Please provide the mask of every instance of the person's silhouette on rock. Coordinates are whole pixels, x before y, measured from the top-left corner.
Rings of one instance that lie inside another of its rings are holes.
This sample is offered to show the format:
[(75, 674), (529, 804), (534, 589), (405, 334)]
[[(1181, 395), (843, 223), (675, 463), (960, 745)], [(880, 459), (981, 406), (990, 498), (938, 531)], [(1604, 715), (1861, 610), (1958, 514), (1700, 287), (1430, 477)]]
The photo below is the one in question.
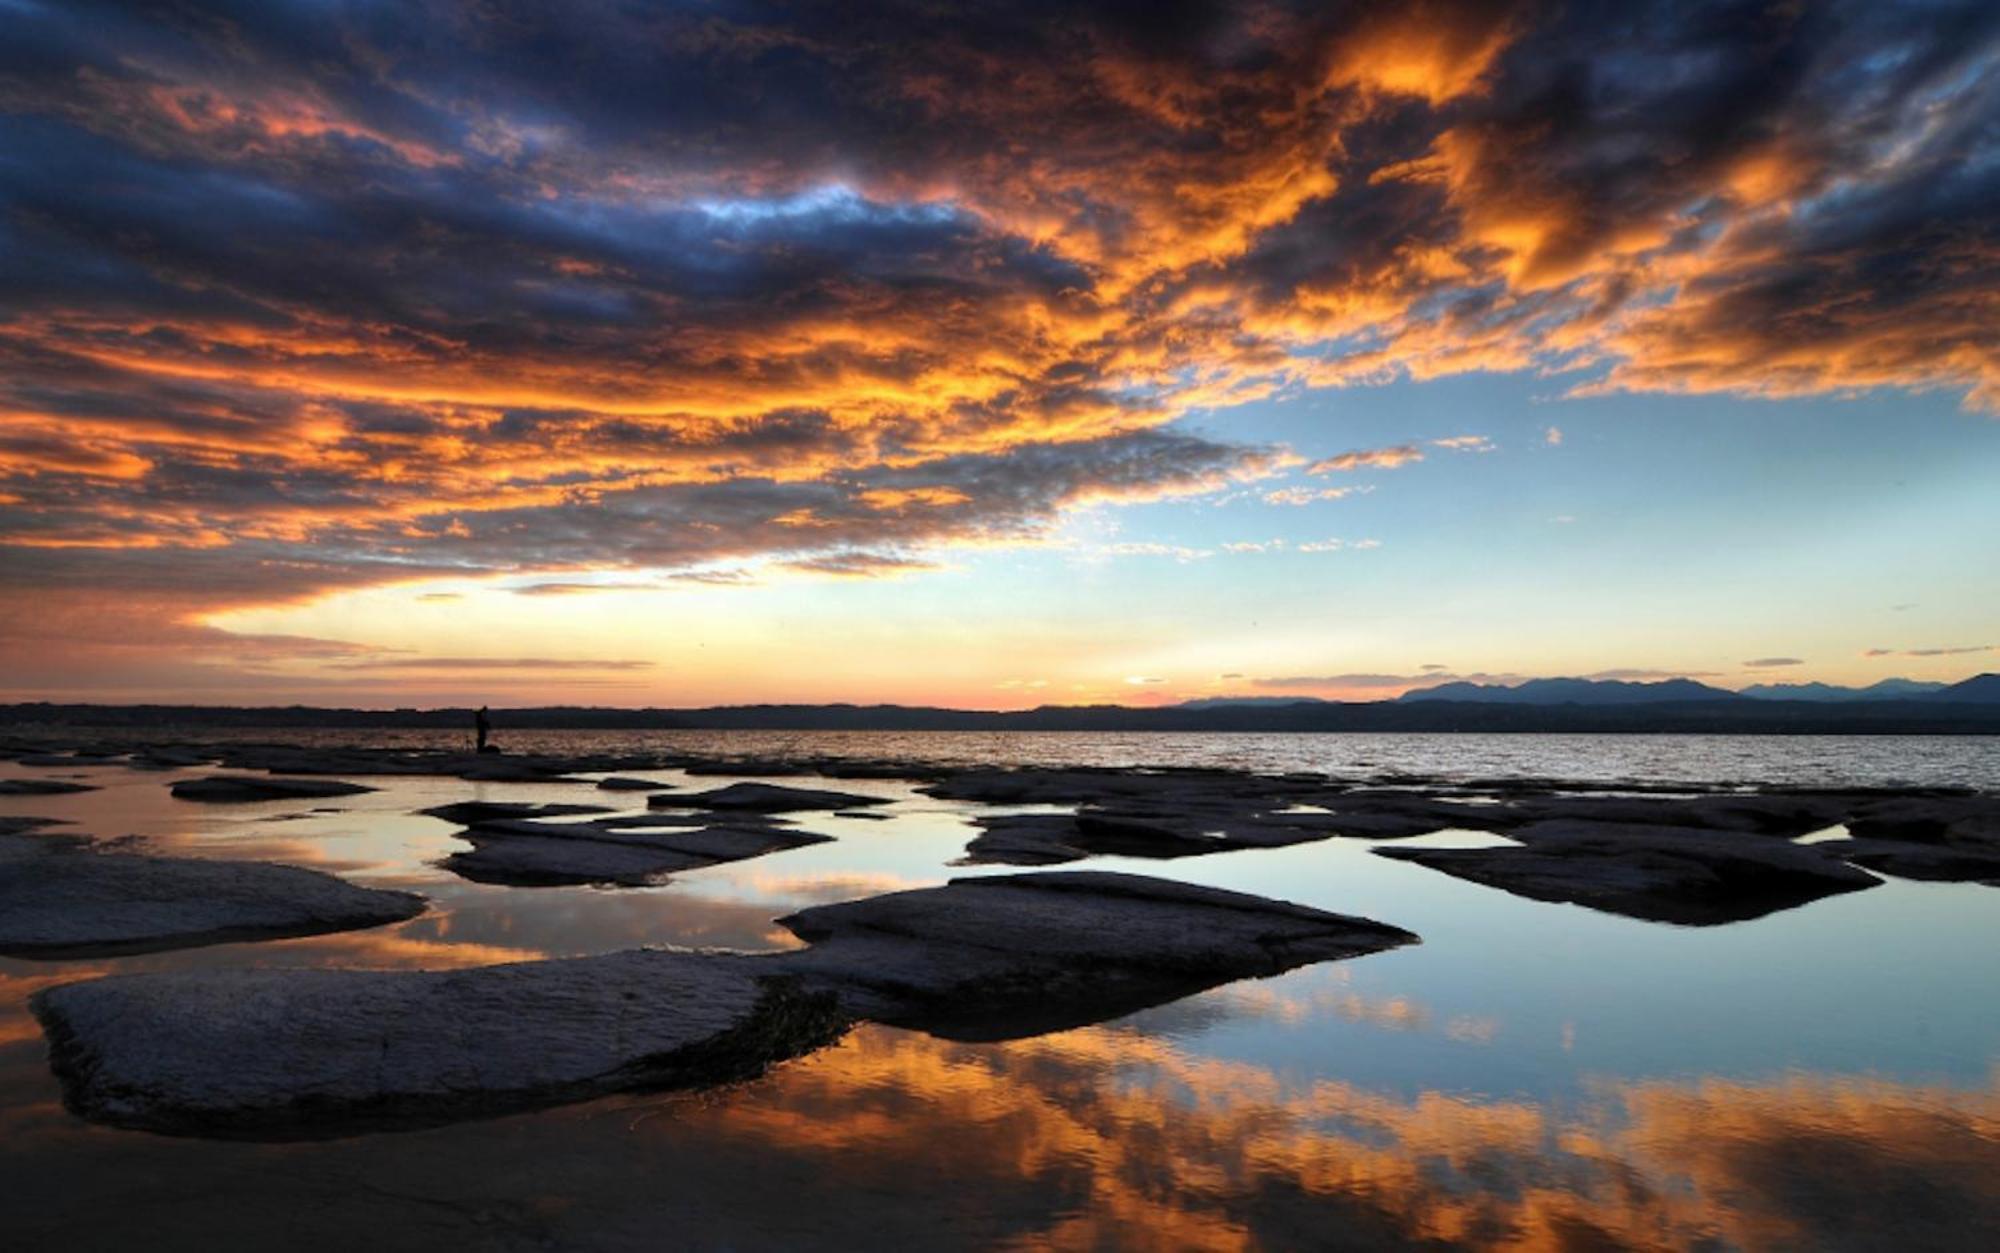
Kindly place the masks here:
[(491, 728), (487, 706), (481, 706), (474, 715), (476, 738), (476, 751), (480, 753), (496, 751), (488, 742)]

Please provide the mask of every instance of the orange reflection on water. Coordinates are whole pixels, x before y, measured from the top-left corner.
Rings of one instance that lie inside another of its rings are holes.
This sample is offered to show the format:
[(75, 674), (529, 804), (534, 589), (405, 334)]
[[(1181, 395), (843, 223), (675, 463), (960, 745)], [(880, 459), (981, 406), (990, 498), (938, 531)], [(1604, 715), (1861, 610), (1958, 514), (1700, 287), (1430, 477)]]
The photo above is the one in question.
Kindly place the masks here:
[(61, 984), (95, 977), (106, 972), (100, 968), (68, 966), (59, 972), (13, 973), (0, 970), (0, 1047), (35, 1038), (40, 1035), (40, 1029), (28, 1007), (29, 999), (44, 989)]
[(1575, 1107), (1424, 1092), (1410, 1098), (1335, 1081), (1293, 1082), (1264, 1066), (1188, 1055), (1170, 1042), (1100, 1026), (996, 1046), (970, 1046), (874, 1027), (723, 1102), (638, 1125), (764, 1141), (766, 1152), (810, 1155), (835, 1188), (894, 1194), (918, 1181), (951, 1187), (966, 1206), (995, 1207), (1033, 1225), (1019, 1243), (1060, 1246), (1389, 1248), (1428, 1243), (1493, 1249), (1991, 1247), (1984, 1235), (2000, 1232), (2000, 1075), (1983, 1091), (1907, 1085), (1866, 1078), (1789, 1077), (1776, 1082), (1603, 1083)]

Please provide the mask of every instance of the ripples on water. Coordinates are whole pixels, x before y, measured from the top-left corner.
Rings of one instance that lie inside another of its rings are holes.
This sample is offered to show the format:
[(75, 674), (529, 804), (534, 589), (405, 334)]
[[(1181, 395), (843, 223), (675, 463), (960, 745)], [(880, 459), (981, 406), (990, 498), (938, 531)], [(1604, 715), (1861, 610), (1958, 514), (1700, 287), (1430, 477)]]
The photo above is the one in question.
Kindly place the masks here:
[[(311, 863), (372, 884), (416, 886), (436, 907), (404, 925), (344, 935), (90, 962), (0, 962), (0, 1247), (337, 1248), (994, 1247), (1991, 1249), (2000, 1245), (2000, 895), (1987, 886), (1896, 882), (1735, 926), (1687, 930), (1525, 900), (1371, 855), (1359, 840), (1160, 862), (1094, 861), (1364, 914), (1418, 930), (1422, 946), (1233, 985), (1113, 1022), (1024, 1041), (972, 1046), (874, 1026), (750, 1085), (701, 1096), (631, 1097), (438, 1130), (285, 1146), (179, 1141), (82, 1125), (61, 1110), (25, 1000), (37, 987), (99, 973), (259, 964), (437, 968), (670, 943), (766, 948), (794, 943), (771, 919), (799, 906), (928, 884), (960, 873), (968, 811), (885, 781), (839, 784), (896, 798), (888, 821), (808, 818), (835, 842), (684, 875), (657, 890), (515, 889), (464, 883), (430, 864), (457, 846), (450, 826), (409, 812), (447, 799), (579, 799), (574, 787), (401, 778), (330, 813), (286, 804), (210, 807), (168, 800), (167, 775), (90, 768), (98, 793), (0, 799), (0, 813), (59, 813), (96, 835), (137, 834), (161, 850)], [(1244, 766), (1267, 770), (1815, 783), (1987, 783), (1996, 772), (1991, 742), (1947, 739), (1785, 740), (1758, 737), (566, 734), (506, 737), (515, 748), (677, 747), (758, 756), (804, 753), (951, 761)]]

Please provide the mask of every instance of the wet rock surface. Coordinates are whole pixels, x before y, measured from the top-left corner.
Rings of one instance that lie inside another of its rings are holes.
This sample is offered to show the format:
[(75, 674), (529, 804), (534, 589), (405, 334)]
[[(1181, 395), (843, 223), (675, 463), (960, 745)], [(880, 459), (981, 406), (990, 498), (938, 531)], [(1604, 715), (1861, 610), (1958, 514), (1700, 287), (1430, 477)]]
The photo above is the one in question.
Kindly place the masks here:
[(31, 795), (50, 795), (71, 794), (97, 790), (95, 785), (66, 780), (29, 778), (25, 779), (0, 779), (0, 796)]
[(1314, 962), (1355, 956), (1417, 942), (1418, 936), (1397, 927), (1266, 898), (1124, 873), (1073, 871), (955, 879), (942, 888), (921, 889), (806, 909), (778, 921), (813, 947), (785, 958), (790, 969), (834, 984), (859, 1015), (956, 1039), (995, 1040), (1064, 1029), (1173, 1000), (1234, 979), (1271, 975)]
[(1923, 881), (1956, 882), (1981, 882), (2000, 887), (2000, 845), (1912, 842), (1887, 839), (1850, 839), (1817, 846), (1852, 864), (1899, 877)]
[(418, 811), (421, 815), (467, 826), (511, 820), (529, 820), (559, 817), (604, 814), (614, 812), (606, 806), (574, 803), (544, 803), (477, 801), (464, 801), (435, 806)]
[(171, 794), (178, 799), (214, 803), (243, 803), (264, 801), (330, 798), (372, 792), (378, 789), (340, 780), (254, 776), (216, 775), (174, 782), (170, 787)]
[(808, 992), (741, 956), (641, 950), (603, 956), (512, 964), (457, 971), (240, 970), (123, 976), (52, 988), (36, 1004), (67, 1101), (80, 1115), (116, 1125), (178, 1134), (288, 1139), (418, 1126), (547, 1106), (617, 1091), (705, 1086), (754, 1076), (771, 1063), (835, 1040), (846, 1023), (830, 993)]
[(1416, 942), (1399, 928), (1245, 895), (1120, 874), (1080, 872), (972, 880), (802, 911), (783, 921), (813, 947), (774, 955), (648, 950), (448, 972), (236, 970), (122, 976), (47, 989), (35, 1001), (69, 1105), (92, 1120), (178, 1134), (291, 1139), (417, 1125), (562, 1103), (614, 1091), (702, 1086), (740, 1078), (835, 1039), (856, 1018), (892, 1021), (959, 1038), (1003, 1038), (1092, 1021), (1227, 981)]
[(698, 808), (768, 814), (816, 810), (836, 810), (885, 804), (887, 799), (836, 791), (754, 783), (737, 783), (719, 789), (689, 794), (677, 793), (650, 798), (649, 805), (661, 808)]
[(643, 792), (664, 792), (673, 790), (673, 785), (652, 780), (620, 776), (608, 776), (598, 781), (596, 786), (599, 790), (610, 791)]
[(203, 860), (96, 851), (75, 838), (19, 833), (30, 828), (0, 831), (0, 953), (18, 957), (56, 958), (148, 952), (241, 940), (308, 935), (376, 926), (407, 919), (424, 911), (425, 901), (415, 894), (362, 888), (316, 870), (265, 863)]
[(547, 822), (517, 819), (488, 821), (468, 828), (461, 836), (474, 846), (470, 851), (451, 854), (441, 865), (473, 881), (524, 886), (579, 885), (643, 886), (658, 883), (670, 874), (830, 841), (831, 837), (754, 819), (721, 824), (712, 819), (646, 815), (578, 822)]
[(1377, 855), (1411, 861), (1461, 878), (1539, 900), (1572, 903), (1640, 919), (1694, 925), (1709, 925), (1750, 919), (1832, 895), (1874, 887), (1879, 881), (1867, 872), (1842, 862), (1824, 846), (1755, 839), (1708, 829), (1559, 819), (1535, 823), (1510, 832), (1522, 846), (1472, 849), (1378, 847)]

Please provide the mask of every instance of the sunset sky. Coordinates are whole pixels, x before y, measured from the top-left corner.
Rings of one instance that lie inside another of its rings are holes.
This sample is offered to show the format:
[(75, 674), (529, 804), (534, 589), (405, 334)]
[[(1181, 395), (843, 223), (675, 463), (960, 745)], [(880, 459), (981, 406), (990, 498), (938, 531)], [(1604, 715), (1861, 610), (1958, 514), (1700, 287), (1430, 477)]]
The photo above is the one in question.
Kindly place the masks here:
[(672, 4), (251, 0), (181, 4), (0, 1), (0, 700), (663, 705), (848, 700), (995, 707), (1253, 694), (1375, 699), (1452, 677), (1695, 675), (1715, 684), (1959, 677), (2000, 667), (2000, 4)]

